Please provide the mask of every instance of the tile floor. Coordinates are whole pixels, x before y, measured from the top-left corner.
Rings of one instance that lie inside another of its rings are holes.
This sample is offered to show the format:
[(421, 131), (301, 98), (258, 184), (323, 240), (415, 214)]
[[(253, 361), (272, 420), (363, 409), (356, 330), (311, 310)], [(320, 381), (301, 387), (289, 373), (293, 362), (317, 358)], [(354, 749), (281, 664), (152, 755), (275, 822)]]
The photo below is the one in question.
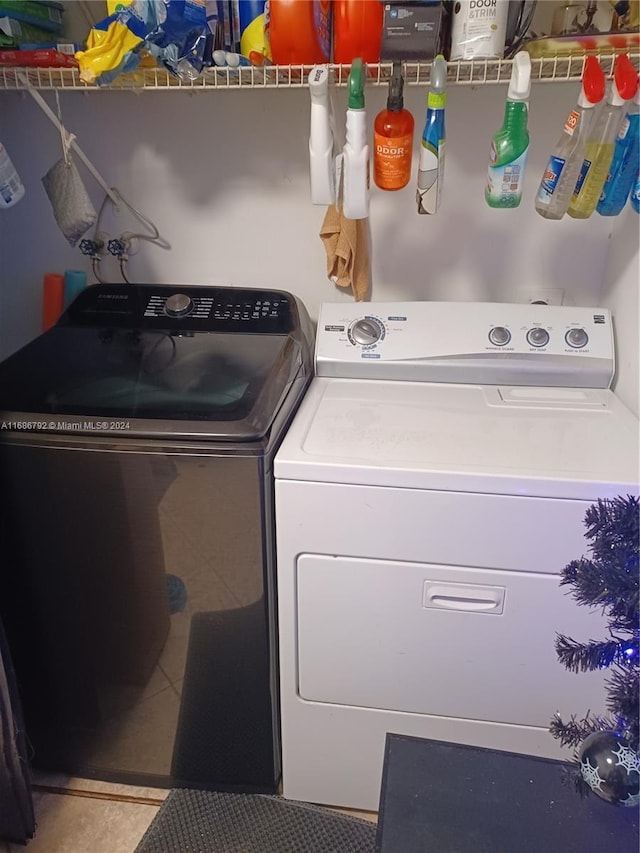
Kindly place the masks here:
[[(26, 848), (0, 841), (0, 853), (27, 853), (132, 853), (159, 809), (168, 791), (160, 789), (120, 785), (92, 780), (78, 779), (56, 774), (35, 773), (34, 778), (34, 802), (37, 826), (36, 834)], [(376, 822), (376, 813), (344, 810), (349, 814)]]

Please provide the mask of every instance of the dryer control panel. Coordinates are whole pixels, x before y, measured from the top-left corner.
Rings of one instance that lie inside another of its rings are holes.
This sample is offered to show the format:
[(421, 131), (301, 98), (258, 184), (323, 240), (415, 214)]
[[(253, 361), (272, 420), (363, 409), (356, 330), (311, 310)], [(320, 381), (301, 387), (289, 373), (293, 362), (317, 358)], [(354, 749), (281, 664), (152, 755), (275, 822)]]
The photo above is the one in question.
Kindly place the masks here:
[(482, 384), (608, 388), (613, 378), (615, 369), (611, 317), (608, 309), (583, 307), (504, 303), (434, 302), (352, 304), (325, 303), (321, 306), (316, 340), (316, 374), (321, 376)]

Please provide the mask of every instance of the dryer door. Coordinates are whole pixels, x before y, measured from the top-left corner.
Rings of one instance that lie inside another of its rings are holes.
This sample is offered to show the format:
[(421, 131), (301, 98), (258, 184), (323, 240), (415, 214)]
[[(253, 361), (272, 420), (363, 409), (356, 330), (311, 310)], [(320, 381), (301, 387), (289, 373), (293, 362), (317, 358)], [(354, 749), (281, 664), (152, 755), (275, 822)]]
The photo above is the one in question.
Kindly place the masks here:
[(580, 638), (595, 636), (605, 627), (599, 615), (580, 607), (560, 589), (557, 575), (429, 564), (303, 554), (297, 560), (297, 612), (298, 690), (301, 698), (308, 701), (546, 728), (556, 709), (569, 714), (582, 708), (598, 712), (606, 710), (602, 673), (569, 674), (557, 660), (554, 644), (556, 630)]

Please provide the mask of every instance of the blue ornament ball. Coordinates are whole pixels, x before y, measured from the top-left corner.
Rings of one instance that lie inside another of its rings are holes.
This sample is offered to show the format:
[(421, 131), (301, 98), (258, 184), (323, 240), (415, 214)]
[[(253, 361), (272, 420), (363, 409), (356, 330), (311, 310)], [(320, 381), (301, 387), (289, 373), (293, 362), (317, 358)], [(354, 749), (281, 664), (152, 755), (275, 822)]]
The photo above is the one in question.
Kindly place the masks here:
[(637, 752), (630, 748), (619, 734), (613, 731), (596, 731), (587, 736), (580, 746), (577, 757), (579, 761), (582, 778), (596, 795), (611, 804), (628, 807), (637, 806), (640, 801), (640, 758)]

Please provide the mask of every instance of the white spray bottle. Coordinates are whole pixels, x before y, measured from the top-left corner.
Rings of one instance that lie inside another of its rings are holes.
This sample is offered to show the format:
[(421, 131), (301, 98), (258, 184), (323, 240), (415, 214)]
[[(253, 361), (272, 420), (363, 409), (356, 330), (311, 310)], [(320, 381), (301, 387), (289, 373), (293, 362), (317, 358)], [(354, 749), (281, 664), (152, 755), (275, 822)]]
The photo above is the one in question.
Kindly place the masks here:
[(311, 197), (312, 204), (328, 206), (335, 203), (335, 185), (334, 140), (332, 129), (329, 95), (329, 70), (327, 65), (317, 65), (312, 68), (308, 78), (308, 83), (311, 101), (309, 148)]
[(343, 172), (343, 214), (348, 219), (361, 219), (369, 216), (369, 148), (367, 144), (365, 101), (364, 96), (364, 66), (361, 58), (357, 58), (352, 61), (348, 84), (348, 106), (346, 118), (346, 140), (343, 150), (342, 168)]

